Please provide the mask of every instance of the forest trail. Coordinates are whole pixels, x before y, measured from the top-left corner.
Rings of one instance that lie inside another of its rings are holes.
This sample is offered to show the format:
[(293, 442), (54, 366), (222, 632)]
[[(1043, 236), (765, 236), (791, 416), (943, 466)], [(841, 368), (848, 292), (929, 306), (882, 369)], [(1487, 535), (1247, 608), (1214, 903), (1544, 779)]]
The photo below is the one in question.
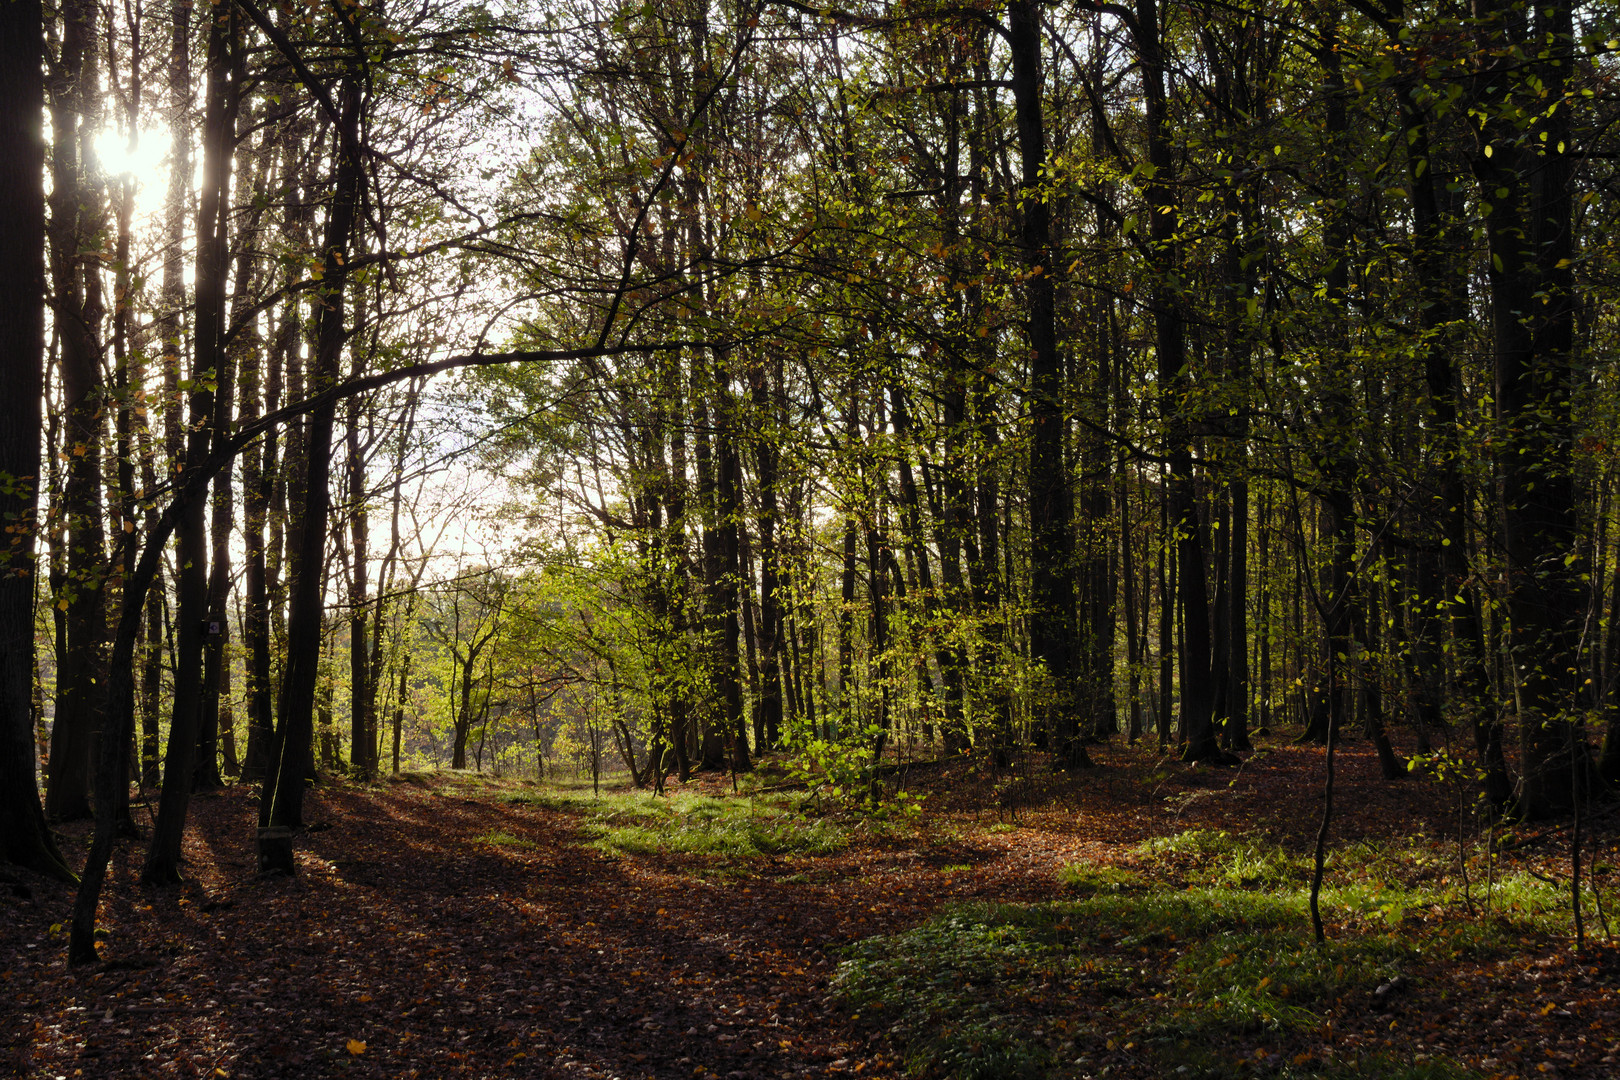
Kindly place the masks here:
[[(15, 1041), (7, 1051), (20, 1076), (85, 1075), (377, 1076), (766, 1077), (886, 1071), (824, 1003), (838, 945), (917, 922), (948, 893), (1030, 899), (1055, 893), (1053, 871), (1038, 854), (1013, 855), (1007, 843), (941, 846), (925, 855), (872, 844), (814, 859), (768, 859), (745, 876), (691, 873), (691, 860), (609, 857), (583, 846), (573, 814), (465, 794), (463, 784), (393, 784), (380, 794), (339, 787), (312, 791), (296, 880), (254, 875), (251, 796), (241, 787), (198, 799), (186, 842), (190, 884), (167, 892), (132, 888), (139, 849), (121, 848), (102, 923), (113, 930), (107, 970), (62, 970), (63, 938), (48, 932), (35, 940), (21, 917), (42, 906), (67, 911), (68, 893), (40, 897), (39, 905), (9, 904), (8, 945), (22, 944), (5, 975)], [(983, 861), (973, 882), (941, 889), (939, 865)]]
[[(838, 854), (732, 860), (690, 855), (609, 855), (589, 845), (576, 812), (525, 802), (525, 786), (468, 776), (430, 778), (363, 788), (334, 785), (312, 791), (296, 879), (256, 877), (251, 840), (255, 806), (244, 788), (198, 799), (186, 842), (191, 881), (179, 890), (145, 891), (132, 885), (140, 848), (121, 847), (101, 920), (110, 932), (103, 966), (66, 970), (64, 936), (49, 925), (66, 918), (70, 894), (30, 880), (31, 897), (0, 901), (0, 1029), (8, 1033), (0, 1061), (18, 1077), (371, 1077), (788, 1078), (832, 1075), (901, 1076), (906, 1070), (879, 1025), (835, 1005), (828, 986), (848, 943), (913, 927), (952, 900), (1038, 901), (1062, 899), (1061, 867), (1133, 863), (1139, 840), (1200, 824), (1268, 823), (1285, 839), (1308, 831), (1315, 752), (1284, 748), (1237, 773), (1172, 766), (1109, 768), (1081, 777), (1014, 824), (1006, 814), (968, 808), (987, 801), (972, 776), (935, 777), (937, 807), (907, 827), (855, 832)], [(1433, 785), (1379, 785), (1370, 753), (1346, 752), (1347, 837), (1372, 826), (1416, 831), (1445, 825)], [(1140, 1075), (1120, 1039), (1112, 1076)], [(1546, 942), (1540, 959), (1558, 965), (1559, 948)]]

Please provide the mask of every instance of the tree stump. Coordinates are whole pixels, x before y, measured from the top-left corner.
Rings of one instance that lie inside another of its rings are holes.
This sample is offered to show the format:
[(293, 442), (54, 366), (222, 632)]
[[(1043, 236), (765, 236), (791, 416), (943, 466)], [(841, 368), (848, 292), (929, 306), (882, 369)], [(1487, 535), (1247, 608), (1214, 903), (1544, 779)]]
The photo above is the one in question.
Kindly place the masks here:
[(257, 829), (258, 863), (260, 873), (280, 873), (289, 876), (295, 876), (292, 839), (294, 831), (287, 827), (268, 827)]

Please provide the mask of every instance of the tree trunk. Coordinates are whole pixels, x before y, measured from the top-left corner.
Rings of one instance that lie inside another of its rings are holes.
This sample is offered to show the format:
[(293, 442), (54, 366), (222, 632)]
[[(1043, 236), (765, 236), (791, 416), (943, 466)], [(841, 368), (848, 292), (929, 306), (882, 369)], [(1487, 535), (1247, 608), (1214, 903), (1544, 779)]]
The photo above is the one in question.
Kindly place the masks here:
[[(1529, 34), (1523, 5), (1501, 2), (1482, 4), (1477, 12), (1486, 88), (1475, 111), (1480, 152), (1472, 162), (1483, 200), (1491, 206), (1485, 217), (1497, 408), (1503, 434), (1498, 462), (1502, 496), (1502, 530), (1509, 575), (1509, 676), (1516, 686), (1523, 777), (1517, 811), (1531, 820), (1571, 810), (1579, 794), (1576, 781), (1588, 772), (1587, 749), (1573, 722), (1581, 682), (1579, 640), (1585, 611), (1572, 464), (1574, 424), (1572, 413), (1574, 299), (1569, 108), (1545, 109), (1542, 101), (1562, 102), (1574, 50), (1571, 7), (1561, 0), (1534, 9)], [(1524, 50), (1541, 57), (1523, 65)]]
[[(227, 49), (236, 29), (232, 19), (210, 19), (202, 181), (197, 224), (197, 318), (185, 458), (187, 472), (201, 468), (211, 450), (211, 433), (217, 429), (216, 397), (205, 375), (222, 373), (224, 297), (227, 266), (226, 219), (235, 94), (229, 86)], [(142, 873), (143, 880), (157, 885), (179, 881), (183, 831), (201, 747), (211, 758), (216, 740), (202, 736), (202, 666), (208, 593), (207, 550), (203, 500), (188, 500), (176, 523), (177, 590), (174, 702), (158, 812)], [(208, 779), (217, 780), (217, 762), (209, 761), (204, 769)], [(230, 397), (223, 395), (228, 416)]]
[(783, 647), (781, 596), (783, 577), (778, 532), (781, 419), (775, 413), (768, 361), (762, 358), (748, 368), (754, 429), (763, 436), (754, 440), (760, 507), (757, 521), (760, 574), (759, 601), (759, 641), (760, 692), (757, 704), (760, 720), (756, 749), (762, 754), (774, 748), (779, 740), (783, 713), (782, 663)]
[(742, 573), (739, 528), (741, 510), (740, 467), (737, 448), (736, 407), (723, 360), (713, 370), (715, 389), (715, 458), (720, 577), (716, 596), (720, 619), (719, 676), (722, 703), (722, 737), (730, 748), (731, 767), (739, 773), (751, 769), (741, 685), (741, 601)]
[(350, 731), (350, 759), (352, 771), (363, 780), (376, 775), (376, 686), (372, 679), (369, 634), (369, 517), (365, 503), (367, 498), (364, 455), (361, 448), (359, 401), (350, 398), (347, 408), (345, 446), (351, 559), (349, 587)]
[(97, 686), (104, 681), (106, 555), (102, 494), (102, 454), (105, 401), (100, 367), (102, 311), (100, 265), (103, 219), (101, 186), (92, 143), (100, 128), (101, 104), (96, 44), (98, 6), (85, 0), (73, 0), (62, 7), (62, 50), (51, 81), (52, 148), (49, 240), (56, 329), (60, 344), (61, 388), (66, 408), (63, 452), (67, 466), (57, 518), (65, 534), (66, 574), (52, 596), (63, 622), (65, 648), (59, 656), (45, 811), (54, 820), (89, 818), (89, 794), (92, 742), (102, 723)]
[[(293, 828), (302, 824), (302, 805), (311, 739), (323, 608), (325, 543), (330, 502), (330, 457), (336, 405), (327, 403), (311, 413), (306, 427), (302, 500), (297, 504), (292, 531), (287, 657), (281, 693), (281, 734), (261, 799), (261, 826), (269, 828)], [(354, 231), (362, 178), (358, 126), (362, 99), (359, 74), (352, 59), (342, 78), (336, 140), (337, 170), (323, 245), (324, 257), (315, 360), (309, 391), (318, 392), (336, 381), (345, 335), (345, 295), (349, 249)], [(275, 868), (292, 873), (290, 858)]]
[(1046, 156), (1042, 96), (1040, 9), (1032, 0), (1014, 0), (1008, 6), (1008, 37), (1022, 174), (1020, 249), (1025, 268), (1025, 327), (1030, 359), (1028, 407), (1032, 432), (1028, 476), (1031, 549), (1030, 644), (1032, 656), (1043, 668), (1049, 683), (1041, 695), (1042, 723), (1054, 738), (1055, 764), (1061, 768), (1089, 767), (1090, 761), (1079, 735), (1075, 677), (1075, 600), (1070, 486), (1064, 465), (1063, 445), (1067, 420), (1063, 399), (1063, 367), (1057, 339), (1050, 213), (1042, 187)]
[(1189, 422), (1181, 403), (1190, 380), (1187, 358), (1184, 301), (1176, 280), (1179, 264), (1178, 238), (1180, 220), (1165, 89), (1165, 67), (1156, 0), (1137, 0), (1137, 52), (1141, 60), (1147, 124), (1147, 158), (1154, 171), (1143, 193), (1149, 207), (1150, 261), (1156, 278), (1152, 300), (1165, 452), (1170, 461), (1168, 508), (1183, 639), (1180, 688), (1181, 727), (1185, 737), (1183, 761), (1223, 761), (1212, 721), (1212, 685), (1209, 605), (1202, 534), (1196, 515)]
[(37, 787), (33, 722), (35, 547), (43, 395), (45, 271), (45, 207), (41, 179), (45, 164), (41, 117), (44, 103), (42, 14), (38, 0), (17, 0), (0, 6), (0, 204), (8, 209), (0, 218), (0, 370), (4, 370), (6, 391), (0, 411), (0, 472), (15, 480), (0, 487), (0, 518), (9, 541), (0, 559), (0, 858), (67, 882), (73, 879), (46, 824)]

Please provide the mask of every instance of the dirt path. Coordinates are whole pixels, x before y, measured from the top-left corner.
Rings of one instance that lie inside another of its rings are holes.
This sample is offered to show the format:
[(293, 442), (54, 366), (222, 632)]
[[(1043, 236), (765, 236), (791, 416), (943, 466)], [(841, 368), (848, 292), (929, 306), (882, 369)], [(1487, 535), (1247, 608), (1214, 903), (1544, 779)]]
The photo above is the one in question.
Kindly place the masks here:
[(1053, 860), (1073, 856), (1073, 843), (1046, 850), (998, 836), (940, 840), (919, 850), (866, 842), (837, 857), (765, 860), (745, 878), (696, 873), (690, 859), (608, 857), (581, 846), (576, 819), (567, 813), (462, 796), (452, 787), (399, 784), (381, 795), (331, 789), (310, 795), (308, 820), (326, 825), (301, 840), (297, 879), (255, 878), (251, 837), (255, 808), (242, 790), (196, 799), (186, 848), (191, 883), (179, 890), (141, 890), (132, 884), (140, 849), (121, 849), (101, 923), (111, 931), (103, 968), (66, 970), (63, 937), (44, 928), (67, 917), (69, 891), (33, 882), (31, 899), (12, 898), (3, 908), (5, 1058), (19, 1077), (230, 1076), (794, 1077), (845, 1071), (867, 1076), (892, 1073), (824, 1003), (838, 945), (914, 924), (950, 895), (1020, 899), (1054, 894)]

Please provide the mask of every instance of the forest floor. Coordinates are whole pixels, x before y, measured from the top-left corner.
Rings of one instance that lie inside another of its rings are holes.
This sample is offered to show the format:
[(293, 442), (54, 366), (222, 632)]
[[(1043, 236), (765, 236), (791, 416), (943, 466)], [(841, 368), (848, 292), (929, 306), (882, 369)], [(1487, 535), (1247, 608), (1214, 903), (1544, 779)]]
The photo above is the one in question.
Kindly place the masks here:
[[(1567, 829), (1509, 835), (1488, 870), (1465, 814), (1468, 847), (1459, 850), (1456, 791), (1435, 779), (1381, 780), (1371, 749), (1353, 742), (1339, 751), (1338, 804), (1323, 912), (1329, 946), (1316, 948), (1303, 897), (1321, 804), (1324, 751), (1277, 743), (1229, 769), (1182, 765), (1147, 748), (1094, 747), (1098, 769), (1060, 778), (1031, 763), (998, 774), (970, 761), (911, 767), (898, 777), (922, 808), (879, 818), (805, 818), (802, 789), (731, 796), (730, 778), (673, 788), (673, 800), (444, 773), (363, 786), (332, 782), (310, 791), (295, 879), (255, 874), (255, 794), (244, 786), (195, 798), (186, 844), (188, 884), (160, 891), (135, 884), (142, 845), (121, 844), (102, 908), (102, 964), (65, 967), (70, 889), (26, 876), (0, 889), (0, 1073), (22, 1077), (382, 1077), (779, 1078), (924, 1074), (970, 1077), (1606, 1077), (1620, 1075), (1620, 960), (1586, 895), (1587, 948), (1572, 949)], [(1599, 888), (1612, 899), (1616, 886), (1613, 824), (1596, 832)], [(65, 827), (65, 849), (82, 859), (87, 828)]]

